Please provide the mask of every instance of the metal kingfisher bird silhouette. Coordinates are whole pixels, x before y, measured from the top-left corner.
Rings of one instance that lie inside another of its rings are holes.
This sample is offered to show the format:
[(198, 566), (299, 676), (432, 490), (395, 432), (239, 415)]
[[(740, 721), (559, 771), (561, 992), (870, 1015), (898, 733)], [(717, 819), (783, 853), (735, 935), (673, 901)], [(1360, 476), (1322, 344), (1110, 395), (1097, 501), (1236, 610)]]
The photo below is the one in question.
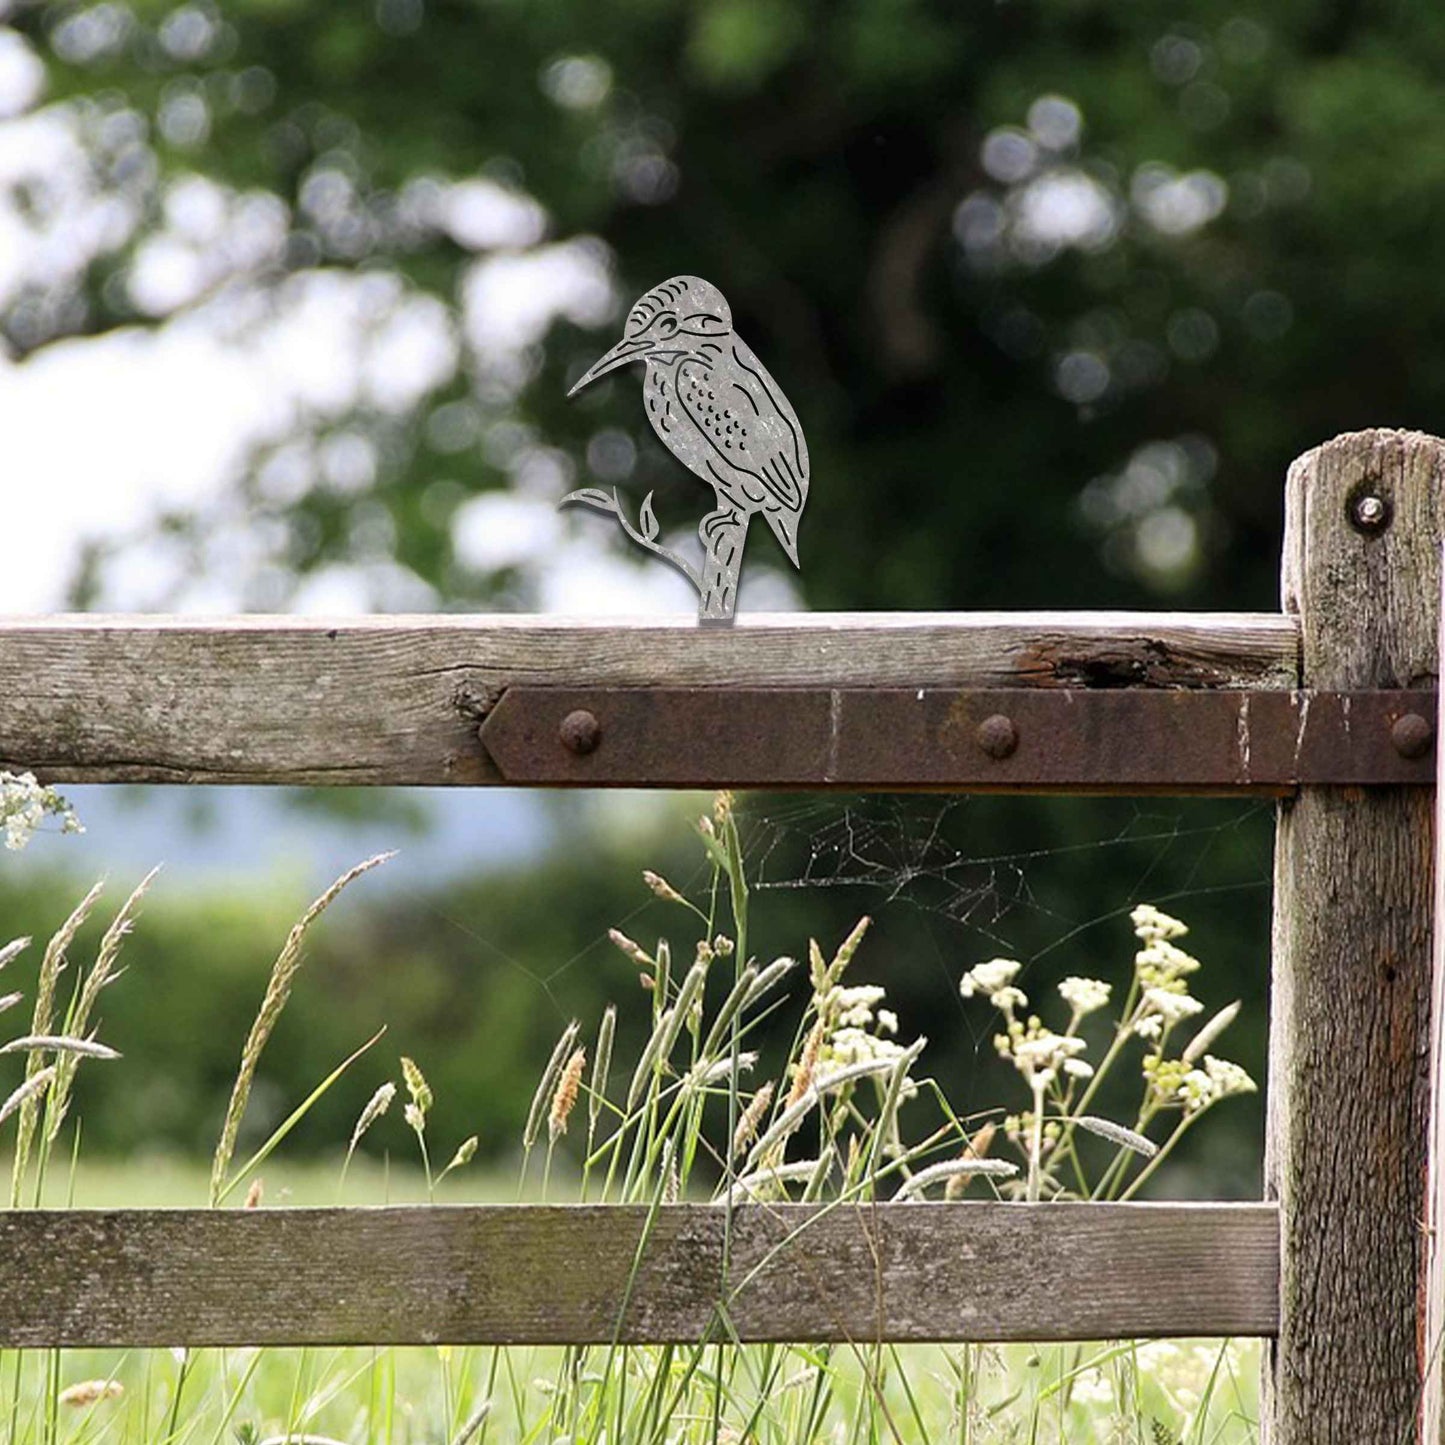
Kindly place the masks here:
[(569, 493), (558, 505), (580, 503), (614, 514), (629, 537), (682, 572), (700, 593), (699, 621), (728, 624), (733, 620), (744, 545), (751, 517), (760, 512), (793, 565), (798, 567), (797, 534), (809, 487), (809, 458), (800, 423), (784, 393), (748, 346), (733, 332), (730, 308), (717, 288), (697, 277), (679, 276), (660, 283), (637, 301), (628, 315), (623, 338), (586, 371), (569, 392), (570, 397), (599, 377), (633, 361), (645, 362), (646, 411), (653, 429), (672, 454), (714, 490), (718, 504), (698, 525), (705, 558), (701, 569), (657, 541), (658, 528), (650, 492), (641, 507), (637, 527), (630, 522), (615, 491), (586, 488)]

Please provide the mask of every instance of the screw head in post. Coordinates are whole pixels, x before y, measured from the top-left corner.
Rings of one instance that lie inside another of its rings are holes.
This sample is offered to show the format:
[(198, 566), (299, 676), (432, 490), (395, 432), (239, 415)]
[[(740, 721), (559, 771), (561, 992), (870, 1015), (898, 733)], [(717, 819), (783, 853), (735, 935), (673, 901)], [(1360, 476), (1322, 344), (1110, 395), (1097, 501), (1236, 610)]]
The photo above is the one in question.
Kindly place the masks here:
[(1419, 713), (1409, 712), (1396, 719), (1391, 728), (1391, 743), (1399, 755), (1408, 759), (1418, 759), (1425, 756), (1434, 741), (1434, 727), (1430, 721)]
[(1019, 739), (1018, 730), (1012, 719), (1002, 714), (995, 714), (983, 720), (978, 726), (975, 736), (978, 745), (983, 752), (995, 760), (1005, 760), (1017, 750)]
[(578, 709), (571, 712), (563, 719), (559, 729), (559, 737), (562, 744), (567, 750), (578, 756), (588, 755), (596, 749), (601, 739), (601, 729), (599, 721), (593, 713), (585, 709)]
[(1352, 498), (1349, 505), (1349, 518), (1351, 526), (1357, 531), (1366, 535), (1376, 535), (1389, 525), (1393, 511), (1388, 500), (1374, 491), (1365, 491)]

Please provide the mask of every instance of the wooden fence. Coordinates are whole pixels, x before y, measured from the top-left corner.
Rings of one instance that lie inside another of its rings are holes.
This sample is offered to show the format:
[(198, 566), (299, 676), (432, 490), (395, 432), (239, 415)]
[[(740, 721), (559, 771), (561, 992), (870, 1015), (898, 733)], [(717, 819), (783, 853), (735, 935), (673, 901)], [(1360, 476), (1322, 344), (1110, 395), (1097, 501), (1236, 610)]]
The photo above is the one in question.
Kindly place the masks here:
[(223, 1211), (0, 1211), (0, 1345), (677, 1341), (714, 1337), (722, 1305), (730, 1336), (744, 1340), (980, 1340), (1219, 1334), (1269, 1336), (1264, 1427), (1272, 1442), (1441, 1440), (1438, 1355), (1445, 1304), (1433, 1138), (1443, 1130), (1432, 1052), (1432, 947), (1436, 700), (1445, 442), (1380, 430), (1342, 437), (1302, 457), (1288, 473), (1281, 614), (1032, 614), (743, 617), (734, 628), (571, 622), (548, 618), (194, 619), (82, 616), (0, 621), (0, 763), (57, 782), (602, 785), (1258, 792), (1278, 795), (1265, 1202), (1253, 1204), (752, 1206), (736, 1212), (725, 1252), (723, 1211), (701, 1207), (548, 1207)]

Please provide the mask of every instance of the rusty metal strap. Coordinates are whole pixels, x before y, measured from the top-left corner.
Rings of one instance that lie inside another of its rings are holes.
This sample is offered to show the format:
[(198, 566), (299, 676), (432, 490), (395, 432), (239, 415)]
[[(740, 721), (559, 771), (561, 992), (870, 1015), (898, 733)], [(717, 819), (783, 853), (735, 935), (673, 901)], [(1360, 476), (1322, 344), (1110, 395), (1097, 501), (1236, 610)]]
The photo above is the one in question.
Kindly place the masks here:
[(482, 742), (506, 780), (522, 784), (663, 787), (776, 787), (901, 790), (1287, 793), (1301, 784), (1433, 785), (1436, 694), (1424, 691), (1334, 692), (1014, 689), (568, 688), (514, 686), (507, 689), (480, 728)]

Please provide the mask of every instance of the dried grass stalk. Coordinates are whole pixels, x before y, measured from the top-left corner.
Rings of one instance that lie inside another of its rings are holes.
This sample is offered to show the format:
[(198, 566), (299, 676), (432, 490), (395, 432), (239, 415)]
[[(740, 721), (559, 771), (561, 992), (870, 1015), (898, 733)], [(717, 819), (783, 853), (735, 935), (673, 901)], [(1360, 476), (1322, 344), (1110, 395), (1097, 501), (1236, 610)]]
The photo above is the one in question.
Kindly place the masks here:
[[(94, 963), (85, 979), (67, 1024), (67, 1033), (82, 1037), (86, 1032), (97, 1000), (102, 990), (116, 977), (115, 968), (122, 944), (132, 929), (139, 906), (160, 870), (157, 866), (146, 875), (128, 897), (103, 935)], [(74, 1077), (82, 1056), (89, 1051), (76, 1049), (62, 1052), (46, 1116), (48, 1138), (52, 1141), (57, 1137), (67, 1114)], [(113, 1052), (108, 1051), (96, 1057), (116, 1057)]]
[(13, 940), (0, 948), (0, 969), (2, 969), (29, 946), (32, 940), (28, 937), (21, 937)]
[(535, 1145), (543, 1120), (547, 1115), (551, 1096), (557, 1076), (572, 1048), (580, 1027), (578, 1021), (572, 1020), (566, 1027), (557, 1042), (542, 1075), (532, 1101), (524, 1130), (524, 1148), (529, 1150)]
[(302, 959), (302, 944), (309, 928), (345, 888), (360, 876), (390, 859), (395, 853), (387, 852), (373, 857), (355, 866), (342, 875), (315, 900), (292, 929), (274, 965), (263, 1000), (243, 1048), (239, 1069), (228, 1104), (213, 1162), (211, 1178), (211, 1201), (213, 1205), (219, 1199), (234, 1152), (239, 1125), (244, 1114), (259, 1058), (287, 1002)]
[(73, 1058), (84, 1056), (106, 1059), (115, 1059), (122, 1056), (117, 1051), (94, 1040), (68, 1035), (26, 1035), (8, 1042), (0, 1048), (0, 1055), (26, 1051), (38, 1052), (43, 1051)]
[(53, 1065), (42, 1069), (35, 1075), (27, 1079), (0, 1104), (0, 1123), (4, 1122), (9, 1116), (24, 1105), (36, 1101), (49, 1085), (54, 1077), (55, 1069)]
[(577, 1101), (581, 1078), (586, 1062), (585, 1049), (577, 1048), (571, 1055), (561, 1073), (552, 1100), (549, 1115), (549, 1141), (554, 1143), (558, 1137), (566, 1132), (568, 1119)]
[[(93, 886), (47, 944), (40, 967), (30, 1034), (36, 1036), (53, 1035), (57, 981), (66, 964), (66, 952), (103, 891), (103, 879)], [(26, 1173), (38, 1121), (39, 1089), (21, 1099), (12, 1174), (10, 1206), (19, 1207), (22, 1182)], [(32, 1081), (44, 1070), (43, 1055), (33, 1050), (27, 1059), (26, 1082)]]

